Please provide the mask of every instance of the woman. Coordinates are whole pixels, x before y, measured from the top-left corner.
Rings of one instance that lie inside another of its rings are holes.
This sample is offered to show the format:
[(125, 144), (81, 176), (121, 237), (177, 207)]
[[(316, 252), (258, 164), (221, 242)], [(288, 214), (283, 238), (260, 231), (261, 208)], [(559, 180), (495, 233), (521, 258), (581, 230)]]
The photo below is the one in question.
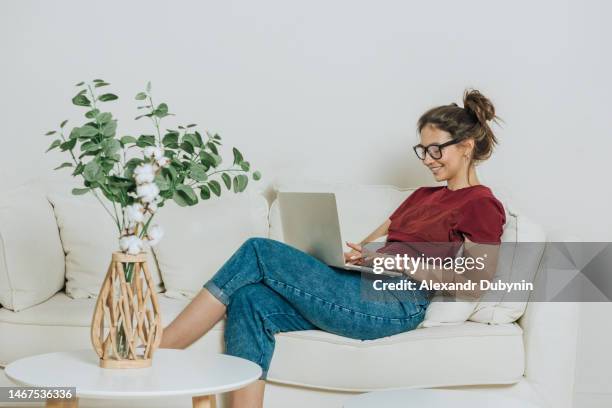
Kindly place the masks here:
[[(413, 290), (403, 297), (390, 293), (382, 293), (383, 302), (374, 302), (362, 296), (360, 274), (328, 266), (309, 255), (278, 241), (262, 238), (251, 238), (242, 245), (210, 280), (193, 300), (163, 332), (160, 348), (185, 348), (203, 335), (227, 314), (224, 337), (227, 353), (254, 361), (262, 367), (263, 373), (260, 381), (233, 393), (231, 400), (234, 407), (259, 407), (263, 405), (264, 383), (274, 348), (274, 333), (318, 329), (357, 339), (375, 339), (414, 329), (423, 320), (432, 292), (427, 290)], [(503, 207), (488, 188), (479, 183), (474, 166), (489, 157), (497, 141), (487, 122), (496, 118), (493, 104), (477, 90), (464, 93), (464, 109), (455, 104), (436, 107), (424, 113), (417, 123), (421, 141), (414, 149), (417, 155), (432, 172), (436, 181), (446, 181), (446, 187), (424, 187), (416, 190), (384, 222), (359, 244), (347, 243), (352, 250), (344, 255), (348, 263), (366, 263), (362, 245), (387, 234), (387, 242), (449, 242), (474, 243), (499, 244), (505, 219)], [(410, 278), (418, 280), (428, 279), (445, 280), (441, 275), (434, 278), (437, 272), (420, 270)]]

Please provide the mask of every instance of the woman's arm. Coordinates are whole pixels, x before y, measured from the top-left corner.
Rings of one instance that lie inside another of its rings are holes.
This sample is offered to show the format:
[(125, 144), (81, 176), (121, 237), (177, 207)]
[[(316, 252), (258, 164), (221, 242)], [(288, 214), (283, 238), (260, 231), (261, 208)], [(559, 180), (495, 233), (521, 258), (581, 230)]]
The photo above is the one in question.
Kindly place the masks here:
[(379, 238), (388, 234), (388, 230), (391, 223), (391, 219), (388, 219), (384, 222), (370, 234), (358, 244), (364, 246), (367, 243), (372, 242)]
[(351, 243), (347, 242), (347, 244), (352, 250), (344, 253), (345, 257), (345, 261), (351, 263), (357, 263), (361, 260), (363, 256), (362, 251), (362, 246), (379, 238), (388, 234), (389, 224), (390, 226), (392, 220), (388, 219), (384, 222), (365, 238), (358, 244)]

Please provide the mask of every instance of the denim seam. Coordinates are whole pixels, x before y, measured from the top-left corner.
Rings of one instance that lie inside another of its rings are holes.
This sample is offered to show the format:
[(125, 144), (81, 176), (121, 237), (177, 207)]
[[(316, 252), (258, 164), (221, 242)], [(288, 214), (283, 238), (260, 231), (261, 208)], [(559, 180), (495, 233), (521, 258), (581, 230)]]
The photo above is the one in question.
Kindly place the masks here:
[[(269, 313), (261, 316), (268, 324), (272, 324), (274, 327), (274, 333), (271, 334), (274, 339), (274, 334), (282, 332), (281, 331), (276, 324), (267, 318), (271, 316), (282, 315), (296, 317), (298, 315), (289, 313), (281, 312), (276, 312), (272, 313)], [(262, 374), (260, 377), (261, 380), (265, 380), (267, 376), (267, 370), (264, 371), (263, 366), (264, 366), (263, 362), (265, 355), (265, 351), (264, 353), (263, 348), (258, 359), (258, 364), (262, 369)], [(264, 329), (265, 331), (265, 324)], [(270, 359), (271, 360), (272, 356)]]
[(421, 311), (411, 314), (407, 317), (398, 318), (394, 318), (372, 315), (354, 310), (319, 297), (303, 290), (288, 284), (268, 277), (264, 277), (264, 280), (268, 280), (274, 283), (284, 285), (296, 291), (306, 294), (327, 304), (332, 305), (350, 312), (357, 315), (384, 320), (393, 321), (407, 321), (412, 320), (423, 312)]

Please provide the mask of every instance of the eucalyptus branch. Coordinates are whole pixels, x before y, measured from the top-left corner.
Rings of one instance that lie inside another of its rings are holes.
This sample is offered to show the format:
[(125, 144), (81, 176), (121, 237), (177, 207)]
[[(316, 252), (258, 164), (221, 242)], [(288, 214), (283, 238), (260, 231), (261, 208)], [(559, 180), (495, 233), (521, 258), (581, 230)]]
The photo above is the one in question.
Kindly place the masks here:
[[(74, 155), (73, 150), (73, 148), (72, 147), (69, 151), (73, 160), (76, 165), (79, 163)], [(61, 137), (63, 142), (65, 142), (67, 141), (63, 132), (63, 129), (60, 129), (60, 137)]]
[(242, 172), (246, 172), (245, 170), (241, 169), (223, 169), (225, 170), (220, 170), (212, 172), (206, 175), (209, 176), (210, 176), (214, 174), (225, 172), (230, 172), (235, 171)]
[(93, 109), (97, 109), (96, 102), (97, 100), (93, 91), (90, 84), (87, 85), (87, 86), (90, 92), (90, 94), (92, 98), (92, 105)]
[[(134, 254), (144, 249), (144, 242), (155, 227), (150, 227), (155, 214), (150, 210), (151, 200), (161, 207), (166, 199), (170, 198), (182, 206), (191, 206), (198, 203), (198, 197), (192, 188), (200, 187), (202, 200), (210, 199), (210, 192), (220, 195), (220, 184), (213, 176), (220, 173), (226, 186), (231, 185), (229, 172), (249, 173), (250, 166), (239, 150), (233, 147), (234, 167), (207, 172), (221, 163), (221, 157), (213, 144), (220, 144), (220, 137), (206, 131), (190, 133), (196, 125), (180, 126), (178, 131), (173, 130), (165, 147), (162, 142), (161, 122), (164, 117), (170, 115), (167, 103), (161, 103), (156, 108), (149, 82), (145, 91), (137, 94), (134, 98), (146, 105), (138, 107), (147, 114), (137, 116), (136, 120), (147, 115), (153, 122), (156, 135), (145, 134), (124, 141), (117, 136), (116, 121), (109, 112), (100, 112), (96, 102), (107, 102), (119, 98), (114, 93), (98, 93), (98, 87), (110, 85), (101, 79), (94, 79), (91, 83), (80, 82), (76, 85), (80, 91), (71, 99), (74, 105), (87, 108), (85, 124), (74, 128), (68, 137), (64, 132), (65, 120), (60, 124), (59, 135), (50, 145), (47, 152), (58, 147), (64, 151), (68, 150), (74, 164), (69, 162), (62, 163), (58, 168), (77, 166), (71, 175), (84, 178), (84, 188), (76, 188), (71, 191), (75, 196), (91, 192), (114, 222), (119, 231), (121, 251)], [(240, 174), (234, 177), (234, 193), (243, 192), (250, 179)], [(128, 160), (128, 150), (135, 147), (147, 152), (145, 159), (134, 157)], [(161, 229), (156, 230), (153, 239), (157, 242), (164, 233)], [(155, 177), (161, 168), (168, 168), (161, 176), (161, 180)], [(101, 195), (103, 194), (112, 204), (112, 211)], [(262, 176), (257, 172), (253, 172), (253, 179), (257, 180)], [(207, 151), (210, 146), (210, 155), (215, 158), (212, 164)], [(58, 132), (53, 130), (46, 132), (47, 137)], [(144, 217), (150, 214), (146, 220), (138, 212), (144, 210)], [(130, 277), (133, 268), (127, 264)], [(192, 150), (187, 144), (194, 144)], [(207, 160), (200, 161), (205, 155)]]
[(151, 115), (152, 113), (151, 119), (152, 119), (157, 132), (158, 141), (158, 145), (161, 146), (162, 145), (160, 128), (159, 127), (159, 119), (154, 115), (155, 108), (152, 97), (149, 92), (147, 95), (148, 96), (151, 109)]

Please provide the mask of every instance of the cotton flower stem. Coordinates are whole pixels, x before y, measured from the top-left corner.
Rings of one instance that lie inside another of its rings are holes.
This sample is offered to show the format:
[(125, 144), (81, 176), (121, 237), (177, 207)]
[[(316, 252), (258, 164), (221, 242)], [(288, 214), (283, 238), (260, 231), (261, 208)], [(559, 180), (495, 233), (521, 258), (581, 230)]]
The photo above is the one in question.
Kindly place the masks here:
[(140, 238), (142, 239), (147, 232), (149, 225), (155, 214), (152, 214), (144, 225), (139, 237)]

